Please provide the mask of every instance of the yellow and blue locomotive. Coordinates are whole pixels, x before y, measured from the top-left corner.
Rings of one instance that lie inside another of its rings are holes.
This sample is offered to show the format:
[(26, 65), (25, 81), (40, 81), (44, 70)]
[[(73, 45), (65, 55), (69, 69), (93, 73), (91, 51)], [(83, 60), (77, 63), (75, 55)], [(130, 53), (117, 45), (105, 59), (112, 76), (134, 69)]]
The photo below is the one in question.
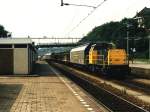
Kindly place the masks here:
[(113, 73), (123, 73), (128, 74), (130, 71), (128, 59), (128, 57), (124, 49), (118, 49), (114, 48), (112, 44), (108, 43), (97, 43), (93, 44), (87, 44), (74, 48), (70, 51), (70, 62), (76, 65), (81, 66), (81, 67), (90, 69), (92, 71), (102, 71), (106, 73), (112, 74)]

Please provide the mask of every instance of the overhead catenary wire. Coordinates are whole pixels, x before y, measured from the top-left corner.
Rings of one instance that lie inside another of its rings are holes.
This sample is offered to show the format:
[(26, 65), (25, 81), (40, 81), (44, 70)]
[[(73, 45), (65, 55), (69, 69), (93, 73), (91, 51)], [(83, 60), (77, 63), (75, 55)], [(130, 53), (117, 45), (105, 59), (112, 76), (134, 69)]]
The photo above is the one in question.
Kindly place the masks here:
[(79, 27), (80, 24), (84, 21), (91, 15), (97, 10), (95, 9), (97, 9), (108, 0), (104, 0), (99, 4), (89, 13), (87, 13), (89, 14), (85, 17), (74, 27), (73, 28), (68, 34), (68, 35), (78, 27)]
[(72, 24), (76, 17), (77, 16), (75, 12), (74, 15), (72, 18), (70, 22), (66, 27), (64, 31), (65, 32), (69, 30), (67, 29), (70, 29)]
[(86, 7), (97, 8), (95, 6), (83, 5), (73, 4), (67, 3), (63, 3), (63, 5), (69, 5), (78, 6), (82, 6)]

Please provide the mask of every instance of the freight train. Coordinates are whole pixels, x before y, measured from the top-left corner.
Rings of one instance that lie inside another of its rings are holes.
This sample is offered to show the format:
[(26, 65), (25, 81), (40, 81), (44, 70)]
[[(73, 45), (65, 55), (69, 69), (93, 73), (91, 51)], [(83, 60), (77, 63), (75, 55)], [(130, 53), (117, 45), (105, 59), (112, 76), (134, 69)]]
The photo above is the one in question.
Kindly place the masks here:
[(60, 60), (66, 63), (86, 70), (87, 69), (93, 72), (101, 71), (101, 72), (109, 74), (116, 74), (120, 73), (124, 74), (128, 74), (130, 73), (130, 69), (129, 64), (128, 57), (125, 50), (123, 49), (118, 49), (114, 48), (112, 44), (108, 43), (88, 43), (83, 45), (82, 45), (72, 49), (71, 50), (69, 53), (53, 54), (53, 60), (55, 57), (55, 61), (58, 60), (56, 61)]

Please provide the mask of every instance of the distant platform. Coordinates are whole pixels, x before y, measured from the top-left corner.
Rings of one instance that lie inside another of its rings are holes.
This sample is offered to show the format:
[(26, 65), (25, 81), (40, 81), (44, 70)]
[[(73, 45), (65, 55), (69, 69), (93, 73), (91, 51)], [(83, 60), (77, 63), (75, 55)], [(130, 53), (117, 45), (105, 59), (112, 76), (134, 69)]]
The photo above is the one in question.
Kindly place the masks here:
[(146, 62), (148, 63), (144, 62), (146, 63), (142, 62), (138, 62), (136, 61), (132, 63), (130, 61), (131, 72), (137, 75), (138, 76), (145, 78), (150, 78), (150, 63)]
[(130, 67), (134, 67), (141, 68), (150, 69), (150, 62), (145, 62), (135, 61), (133, 62), (134, 63), (130, 62)]

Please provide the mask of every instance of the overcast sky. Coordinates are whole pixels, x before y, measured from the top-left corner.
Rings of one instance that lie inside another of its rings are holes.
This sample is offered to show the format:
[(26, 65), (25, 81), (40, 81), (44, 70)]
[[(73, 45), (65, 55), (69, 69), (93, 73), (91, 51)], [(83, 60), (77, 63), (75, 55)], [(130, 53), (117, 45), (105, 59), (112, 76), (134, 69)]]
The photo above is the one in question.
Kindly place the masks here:
[[(61, 7), (60, 4), (60, 0), (0, 0), (0, 24), (4, 26), (8, 31), (12, 32), (12, 36), (15, 37), (27, 37), (28, 35), (31, 37), (41, 37), (45, 36), (50, 37), (81, 37), (85, 35), (95, 27), (110, 21), (118, 21), (124, 18), (125, 17), (133, 17), (136, 13), (136, 12), (141, 10), (145, 7), (149, 7), (150, 9), (150, 0), (108, 0), (101, 6), (81, 24), (77, 28), (72, 31), (73, 28), (85, 17), (93, 10), (93, 8), (83, 7), (69, 6), (65, 6)], [(101, 3), (104, 0), (64, 0), (65, 3), (84, 4), (91, 5), (95, 6)]]

